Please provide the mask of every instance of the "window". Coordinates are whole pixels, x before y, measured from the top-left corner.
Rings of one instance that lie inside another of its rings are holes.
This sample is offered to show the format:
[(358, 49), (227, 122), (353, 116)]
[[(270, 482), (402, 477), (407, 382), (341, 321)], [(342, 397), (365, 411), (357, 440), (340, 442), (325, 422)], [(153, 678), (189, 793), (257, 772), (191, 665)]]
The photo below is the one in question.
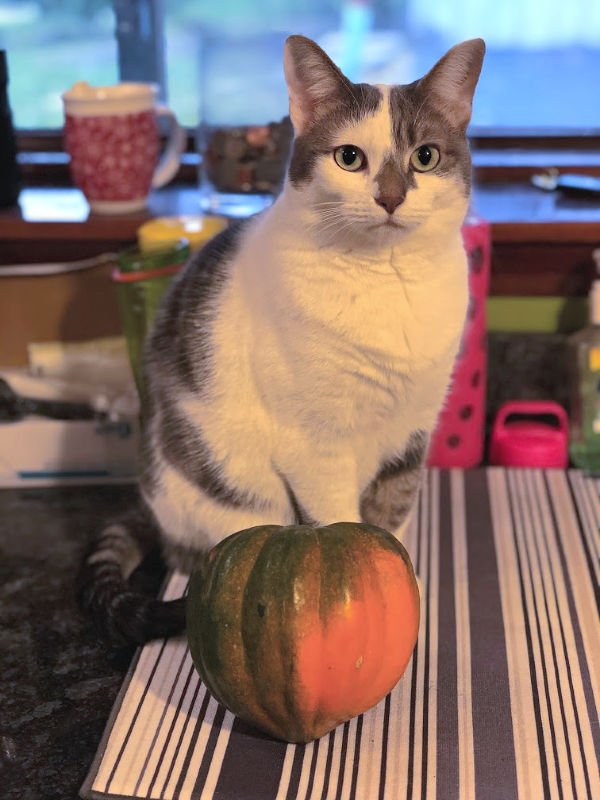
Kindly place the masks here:
[[(595, 76), (600, 75), (600, 3), (587, 0), (429, 0), (292, 0), (221, 0), (216, 4), (196, 1), (169, 4), (165, 11), (169, 95), (176, 110), (189, 126), (197, 123), (202, 101), (210, 114), (214, 96), (226, 94), (230, 122), (237, 122), (234, 105), (250, 93), (257, 95), (265, 85), (270, 88), (252, 108), (263, 107), (269, 120), (285, 112), (286, 102), (281, 63), (285, 34), (302, 32), (315, 38), (352, 79), (378, 83), (408, 83), (423, 74), (454, 43), (481, 35), (487, 42), (486, 60), (476, 98), (472, 123), (476, 128), (600, 129), (600, 103), (590, 102)], [(201, 99), (203, 88), (211, 97)]]
[(112, 0), (65, 0), (57, 4), (54, 0), (0, 0), (0, 49), (7, 50), (9, 71), (9, 94), (14, 122), (17, 128), (60, 128), (63, 123), (63, 113), (60, 95), (79, 78), (100, 85), (118, 82), (118, 61), (114, 14)]
[[(60, 128), (62, 121), (61, 93), (79, 78), (99, 85), (120, 79), (161, 78), (164, 69), (167, 99), (185, 125), (196, 127), (202, 113), (217, 115), (223, 124), (256, 120), (242, 119), (250, 113), (266, 122), (287, 113), (281, 63), (283, 42), (287, 33), (302, 32), (316, 39), (355, 80), (402, 83), (421, 75), (451, 44), (479, 34), (487, 41), (488, 53), (474, 109), (474, 129), (558, 129), (576, 132), (600, 129), (600, 104), (592, 99), (600, 69), (600, 3), (587, 0), (429, 0), (231, 0), (181, 0), (171, 3), (153, 0), (0, 0), (0, 47), (8, 51), (11, 103), (17, 128)], [(152, 33), (154, 46), (142, 39)], [(165, 62), (157, 69), (156, 57)]]

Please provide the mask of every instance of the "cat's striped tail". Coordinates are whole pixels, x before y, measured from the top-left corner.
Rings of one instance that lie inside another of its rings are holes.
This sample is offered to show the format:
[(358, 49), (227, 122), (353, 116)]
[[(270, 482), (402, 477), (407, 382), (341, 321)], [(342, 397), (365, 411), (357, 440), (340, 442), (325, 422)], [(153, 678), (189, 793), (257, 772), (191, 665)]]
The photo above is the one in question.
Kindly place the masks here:
[(141, 644), (155, 638), (161, 638), (181, 633), (185, 626), (185, 598), (167, 602), (153, 598), (133, 589), (129, 581), (130, 576), (146, 557), (159, 548), (159, 536), (156, 524), (147, 511), (140, 507), (119, 517), (105, 526), (96, 537), (85, 559), (79, 576), (78, 595), (81, 606), (92, 618), (101, 635), (114, 645)]

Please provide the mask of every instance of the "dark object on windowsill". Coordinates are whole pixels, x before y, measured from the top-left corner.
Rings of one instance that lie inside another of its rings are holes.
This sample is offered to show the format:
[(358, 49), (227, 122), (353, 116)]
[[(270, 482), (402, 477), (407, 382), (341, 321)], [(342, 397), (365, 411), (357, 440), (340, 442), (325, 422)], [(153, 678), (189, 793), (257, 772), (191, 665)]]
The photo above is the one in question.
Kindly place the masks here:
[(204, 132), (205, 140), (203, 156), (203, 171), (206, 178), (217, 191), (242, 194), (251, 193), (276, 194), (280, 189), (284, 178), (293, 132), (290, 117), (285, 117), (279, 122), (272, 122), (263, 126), (242, 126), (220, 127)]
[(0, 377), (0, 423), (18, 421), (27, 416), (33, 415), (60, 420), (87, 420), (91, 419), (106, 420), (106, 414), (102, 412), (97, 412), (93, 407), (86, 403), (32, 398), (17, 394), (5, 380)]
[(600, 195), (600, 178), (588, 175), (574, 174), (560, 174), (558, 170), (554, 169), (550, 169), (545, 173), (532, 176), (531, 181), (533, 185), (547, 191), (551, 191), (560, 190), (566, 195), (574, 197), (594, 197), (598, 198)]
[(17, 204), (20, 188), (20, 177), (17, 162), (17, 155), (16, 140), (8, 97), (8, 72), (6, 51), (0, 49), (0, 208), (8, 208)]

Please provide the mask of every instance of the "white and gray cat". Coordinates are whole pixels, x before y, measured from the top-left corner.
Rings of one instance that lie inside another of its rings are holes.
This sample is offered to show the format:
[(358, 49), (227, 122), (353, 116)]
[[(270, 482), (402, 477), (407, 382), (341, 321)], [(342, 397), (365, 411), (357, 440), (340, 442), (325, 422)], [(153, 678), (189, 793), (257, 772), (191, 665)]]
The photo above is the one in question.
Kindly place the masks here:
[(284, 65), (295, 137), (285, 186), (273, 206), (263, 214), (228, 228), (196, 255), (173, 283), (160, 310), (144, 356), (148, 398), (142, 457), (141, 490), (146, 512), (113, 522), (100, 533), (83, 569), (83, 601), (113, 640), (143, 640), (182, 629), (183, 602), (168, 604), (136, 595), (126, 580), (157, 536), (169, 566), (190, 569), (208, 548), (235, 531), (263, 523), (324, 525), (336, 521), (368, 521), (401, 535), (417, 493), (428, 440), (446, 394), (463, 327), (468, 300), (467, 265), (460, 232), (470, 193), (471, 164), (466, 132), (485, 47), (479, 38), (455, 46), (422, 79), (404, 86), (353, 84), (312, 40), (294, 35), (286, 41)]

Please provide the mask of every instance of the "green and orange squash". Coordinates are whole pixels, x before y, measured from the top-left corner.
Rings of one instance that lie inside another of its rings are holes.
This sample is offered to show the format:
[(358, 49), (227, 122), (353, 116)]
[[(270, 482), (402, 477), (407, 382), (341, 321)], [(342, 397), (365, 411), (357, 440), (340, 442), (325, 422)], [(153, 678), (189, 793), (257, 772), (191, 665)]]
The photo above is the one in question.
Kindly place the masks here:
[(410, 559), (404, 547), (387, 531), (367, 524), (341, 522), (322, 527), (262, 525), (230, 535), (210, 551), (202, 568), (192, 575), (187, 598), (187, 634), (192, 657), (200, 676), (214, 697), (239, 717), (285, 742), (306, 742), (322, 736), (337, 725), (374, 706), (394, 687), (404, 672), (416, 643), (419, 625), (419, 593)]

